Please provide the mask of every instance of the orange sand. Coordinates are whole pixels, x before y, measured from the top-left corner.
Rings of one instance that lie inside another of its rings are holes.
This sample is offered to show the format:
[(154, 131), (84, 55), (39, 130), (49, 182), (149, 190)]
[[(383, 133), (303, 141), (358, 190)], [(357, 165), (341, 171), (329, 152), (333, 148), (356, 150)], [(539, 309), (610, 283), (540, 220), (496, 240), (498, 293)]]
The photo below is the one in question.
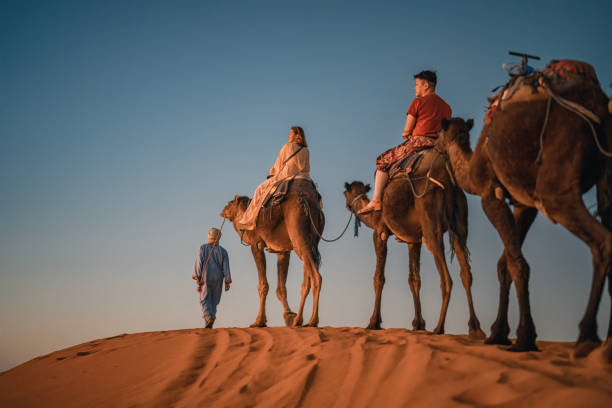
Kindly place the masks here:
[(124, 406), (231, 407), (257, 406), (268, 407), (378, 407), (434, 407), (496, 406), (509, 407), (608, 407), (612, 406), (612, 367), (603, 363), (600, 348), (584, 359), (572, 359), (572, 343), (538, 342), (541, 352), (513, 353), (472, 341), (462, 335), (432, 335), (400, 329), (370, 331), (358, 328), (309, 328), (293, 329), (279, 327), (262, 329), (224, 328), (211, 330), (197, 329), (124, 335), (89, 342), (40, 357), (0, 374), (0, 407), (7, 407), (120, 407)]

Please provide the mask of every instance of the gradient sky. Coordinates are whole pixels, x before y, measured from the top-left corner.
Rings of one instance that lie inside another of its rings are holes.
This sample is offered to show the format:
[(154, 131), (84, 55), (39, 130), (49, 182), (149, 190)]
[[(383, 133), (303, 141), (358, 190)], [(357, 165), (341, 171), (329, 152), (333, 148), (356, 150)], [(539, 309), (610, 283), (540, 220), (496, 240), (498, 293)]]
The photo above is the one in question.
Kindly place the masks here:
[[(198, 299), (191, 276), (195, 257), (209, 227), (221, 225), (220, 210), (236, 194), (250, 195), (266, 175), (293, 124), (304, 126), (310, 147), (311, 174), (323, 195), (327, 237), (337, 236), (349, 218), (342, 193), (344, 181), (372, 181), (376, 155), (400, 142), (406, 111), (414, 95), (412, 74), (424, 69), (438, 70), (438, 93), (451, 105), (454, 115), (476, 119), (471, 141), (477, 140), (490, 90), (507, 80), (500, 64), (517, 60), (506, 53), (512, 49), (541, 56), (533, 65), (541, 69), (550, 59), (569, 58), (587, 61), (594, 66), (607, 94), (612, 80), (612, 10), (608, 1), (413, 2), (121, 1), (0, 1), (0, 328), (0, 371), (52, 350), (119, 333), (202, 327)], [(578, 336), (577, 325), (585, 309), (592, 276), (590, 250), (577, 238), (540, 215), (527, 239), (524, 252), (531, 266), (531, 303), (539, 339), (572, 341)], [(335, 244), (321, 243), (323, 287), (320, 304), (320, 325), (366, 326), (373, 306), (372, 280), (375, 260), (370, 231), (363, 227), (357, 239), (348, 234)], [(470, 238), (476, 311), (487, 334), (496, 314), (498, 287), (495, 265), (503, 246), (474, 197), (469, 197)], [(221, 244), (229, 251), (234, 284), (223, 296), (216, 326), (246, 326), (254, 321), (258, 308), (257, 275), (250, 253), (227, 222)], [(408, 284), (407, 247), (391, 239), (382, 308), (384, 327), (411, 327), (413, 305)], [(430, 254), (424, 249), (422, 259), (422, 302), (428, 330), (435, 326), (441, 302), (439, 277)], [(448, 333), (467, 333), (467, 304), (455, 261), (450, 265), (454, 286), (446, 327)], [(268, 324), (282, 325), (282, 309), (274, 294), (276, 286), (275, 256), (268, 254), (269, 275)], [(303, 263), (293, 254), (288, 285), (290, 305), (297, 308)], [(605, 335), (611, 300), (604, 290), (599, 316), (599, 334)], [(510, 312), (513, 337), (517, 322), (517, 307), (513, 288)], [(592, 191), (584, 196), (588, 206), (596, 203)], [(310, 318), (310, 301), (304, 317)]]

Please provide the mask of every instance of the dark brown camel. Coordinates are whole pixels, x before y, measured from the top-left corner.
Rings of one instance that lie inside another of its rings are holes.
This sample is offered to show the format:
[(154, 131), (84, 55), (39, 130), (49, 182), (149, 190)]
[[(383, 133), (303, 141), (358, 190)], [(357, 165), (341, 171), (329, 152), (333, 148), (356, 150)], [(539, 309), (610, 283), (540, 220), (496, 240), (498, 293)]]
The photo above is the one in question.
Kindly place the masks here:
[[(438, 156), (437, 164), (433, 166), (431, 175), (445, 186), (444, 190), (430, 182), (419, 180), (414, 182), (415, 189), (419, 195), (427, 188), (427, 194), (420, 198), (415, 198), (407, 179), (403, 178), (392, 179), (385, 189), (381, 211), (358, 215), (359, 219), (373, 230), (373, 239), (377, 260), (374, 278), (375, 304), (367, 329), (380, 329), (382, 320), (381, 315), (381, 303), (382, 291), (385, 281), (384, 271), (387, 252), (387, 240), (390, 235), (395, 235), (397, 240), (407, 243), (409, 250), (409, 285), (413, 296), (415, 315), (412, 325), (414, 330), (425, 330), (425, 323), (421, 314), (420, 291), (420, 261), (421, 243), (425, 242), (426, 246), (433, 255), (441, 279), (442, 305), (438, 324), (432, 333), (439, 334), (444, 333), (445, 320), (451, 293), (452, 281), (447, 266), (444, 253), (443, 233), (449, 230), (451, 243), (461, 266), (461, 279), (467, 295), (470, 316), (468, 324), (470, 337), (484, 340), (485, 335), (475, 314), (471, 292), (472, 278), (468, 257), (467, 242), (467, 201), (463, 192), (453, 185), (445, 168), (444, 161), (435, 153), (426, 155), (420, 168), (428, 170), (434, 157)], [(347, 210), (356, 213), (370, 201), (365, 194), (370, 190), (370, 186), (354, 180), (351, 184), (345, 183), (345, 194)]]
[[(498, 263), (498, 275), (500, 283), (500, 297), (498, 314), (486, 343), (510, 345), (507, 315), (509, 286), (514, 281), (520, 309), (520, 320), (517, 332), (517, 340), (510, 350), (519, 351), (537, 350), (535, 328), (530, 311), (528, 285), (529, 267), (521, 251), (522, 243), (539, 210), (555, 223), (559, 223), (591, 247), (594, 270), (591, 292), (586, 312), (579, 326), (580, 332), (577, 343), (577, 355), (583, 355), (601, 342), (597, 334), (596, 316), (606, 275), (609, 279), (609, 290), (612, 295), (612, 279), (610, 269), (612, 261), (612, 198), (610, 183), (612, 173), (610, 162), (597, 148), (589, 126), (585, 120), (554, 102), (551, 105), (549, 119), (543, 138), (543, 147), (540, 165), (536, 164), (540, 143), (539, 135), (543, 125), (547, 102), (542, 100), (519, 102), (506, 105), (483, 130), (474, 151), (470, 147), (469, 133), (474, 121), (455, 118), (443, 122), (442, 143), (449, 156), (459, 186), (467, 192), (481, 196), (483, 210), (500, 235), (505, 249)], [(597, 135), (606, 149), (612, 146), (612, 121), (607, 110), (607, 99), (599, 87), (570, 88), (562, 97), (579, 103), (593, 112), (603, 121)], [(598, 207), (601, 223), (589, 213), (582, 200), (582, 194), (597, 184)], [(512, 212), (506, 200), (510, 196), (514, 207)], [(612, 351), (612, 342), (608, 341), (608, 357)], [(607, 336), (609, 340), (612, 332), (610, 327)]]
[[(267, 322), (265, 307), (266, 299), (269, 288), (266, 273), (265, 247), (271, 252), (277, 253), (278, 259), (277, 266), (278, 272), (277, 295), (283, 306), (285, 323), (289, 326), (301, 326), (303, 322), (303, 309), (306, 298), (311, 288), (313, 292), (313, 314), (307, 326), (316, 327), (319, 321), (318, 307), (322, 278), (319, 272), (320, 256), (318, 249), (319, 237), (313, 230), (307, 208), (318, 231), (322, 234), (324, 226), (324, 215), (320, 208), (318, 195), (312, 186), (311, 181), (297, 179), (292, 182), (286, 198), (280, 205), (262, 209), (258, 215), (256, 230), (241, 232), (241, 225), (237, 221), (248, 207), (249, 197), (237, 196), (225, 206), (220, 215), (232, 222), (242, 241), (250, 246), (257, 267), (259, 278), (258, 290), (260, 297), (259, 311), (256, 320), (250, 327), (265, 327)], [(304, 264), (304, 279), (302, 284), (300, 305), (297, 315), (292, 312), (287, 302), (286, 282), (291, 250), (295, 251)]]

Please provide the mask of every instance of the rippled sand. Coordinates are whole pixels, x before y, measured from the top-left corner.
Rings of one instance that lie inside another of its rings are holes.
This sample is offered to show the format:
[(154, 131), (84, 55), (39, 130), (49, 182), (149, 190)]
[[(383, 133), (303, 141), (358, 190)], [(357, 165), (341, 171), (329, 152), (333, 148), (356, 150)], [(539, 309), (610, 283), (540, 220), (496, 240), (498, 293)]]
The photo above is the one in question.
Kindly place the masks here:
[(373, 331), (356, 328), (296, 328), (246, 328), (196, 329), (123, 335), (89, 342), (40, 357), (0, 374), (0, 406), (93, 407), (123, 406), (230, 407), (260, 406), (265, 407), (335, 407), (469, 406), (612, 407), (612, 368), (604, 362), (598, 349), (585, 359), (573, 359), (571, 343), (537, 342), (541, 352), (512, 353), (495, 346), (487, 346), (461, 335), (434, 336), (427, 333), (396, 329)]

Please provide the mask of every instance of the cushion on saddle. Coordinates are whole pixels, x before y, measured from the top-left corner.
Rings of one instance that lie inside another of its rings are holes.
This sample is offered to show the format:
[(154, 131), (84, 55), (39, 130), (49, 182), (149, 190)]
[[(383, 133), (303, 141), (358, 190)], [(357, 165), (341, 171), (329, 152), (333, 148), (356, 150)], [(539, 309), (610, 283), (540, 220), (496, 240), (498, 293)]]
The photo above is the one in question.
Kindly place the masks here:
[(595, 85), (600, 85), (594, 69), (590, 64), (584, 62), (572, 60), (552, 60), (542, 72), (545, 76), (549, 77), (554, 89), (555, 85), (564, 87), (573, 86), (584, 83), (585, 81)]
[(494, 115), (503, 110), (503, 106), (513, 103), (530, 101), (543, 100), (547, 99), (549, 94), (542, 85), (542, 81), (545, 81), (549, 88), (556, 93), (562, 93), (573, 87), (580, 86), (599, 86), (599, 82), (593, 67), (587, 63), (573, 60), (553, 60), (542, 70), (538, 70), (532, 73), (512, 77), (505, 85), (502, 90), (488, 99), (490, 103), (484, 119), (485, 124), (490, 123)]
[(411, 153), (409, 155), (393, 164), (389, 170), (389, 179), (401, 177), (407, 177), (411, 173), (415, 171), (419, 168), (421, 162), (424, 155), (433, 149), (430, 147), (424, 149), (418, 150)]
[(295, 192), (295, 188), (291, 188), (294, 181), (302, 181), (301, 186), (303, 187), (298, 190), (308, 193), (314, 192), (319, 201), (321, 201), (321, 196), (318, 192), (315, 183), (309, 178), (298, 176), (282, 180), (277, 184), (275, 189), (263, 200), (263, 207), (266, 208), (277, 206), (282, 203), (290, 192)]

